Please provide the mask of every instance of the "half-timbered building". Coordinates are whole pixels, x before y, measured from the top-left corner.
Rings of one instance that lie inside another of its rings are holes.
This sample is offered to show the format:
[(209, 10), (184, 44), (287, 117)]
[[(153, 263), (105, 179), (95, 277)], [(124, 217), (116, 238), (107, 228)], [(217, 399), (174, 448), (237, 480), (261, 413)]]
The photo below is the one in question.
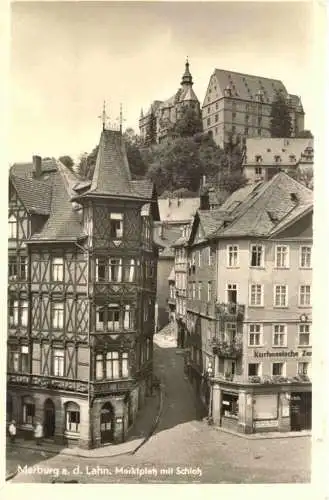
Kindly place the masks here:
[(37, 419), (44, 424), (45, 437), (64, 444), (91, 448), (109, 442), (122, 442), (152, 387), (152, 361), (157, 268), (157, 249), (153, 242), (153, 221), (159, 218), (156, 195), (152, 184), (145, 180), (132, 180), (121, 132), (103, 129), (101, 136), (95, 171), (91, 181), (81, 178), (58, 161), (33, 157), (33, 163), (12, 165), (9, 180), (9, 236), (8, 317), (7, 418), (16, 420), (20, 432), (30, 434)]

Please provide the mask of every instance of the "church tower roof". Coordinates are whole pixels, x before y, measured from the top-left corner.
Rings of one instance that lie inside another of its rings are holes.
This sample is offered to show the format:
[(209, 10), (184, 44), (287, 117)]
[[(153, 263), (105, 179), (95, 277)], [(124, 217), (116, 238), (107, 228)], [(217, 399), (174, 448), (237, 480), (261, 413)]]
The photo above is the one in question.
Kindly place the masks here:
[(185, 71), (182, 78), (181, 85), (191, 85), (192, 87), (193, 83), (192, 76), (189, 69), (189, 63), (187, 58), (185, 65)]

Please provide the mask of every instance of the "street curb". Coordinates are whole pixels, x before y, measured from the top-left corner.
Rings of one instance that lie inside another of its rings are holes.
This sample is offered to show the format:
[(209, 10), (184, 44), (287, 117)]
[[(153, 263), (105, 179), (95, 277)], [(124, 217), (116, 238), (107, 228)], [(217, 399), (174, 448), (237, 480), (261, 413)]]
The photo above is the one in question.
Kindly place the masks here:
[(250, 440), (278, 439), (287, 438), (291, 438), (289, 439), (296, 438), (311, 437), (312, 435), (311, 433), (303, 434), (298, 435), (298, 434), (289, 435), (289, 433), (280, 434), (276, 436), (271, 435), (271, 436), (252, 434), (251, 435), (239, 433), (220, 427), (216, 426), (212, 426), (213, 430), (233, 435), (240, 438)]
[[(115, 454), (111, 454), (92, 456), (92, 455), (77, 453), (72, 453), (68, 452), (63, 449), (63, 451), (58, 451), (50, 450), (44, 447), (38, 449), (38, 450), (55, 455), (63, 455), (81, 458), (95, 459), (104, 458), (114, 458), (127, 455), (132, 455), (136, 453), (150, 438), (154, 432), (157, 426), (162, 412), (163, 406), (163, 393), (161, 385), (158, 391), (159, 403), (159, 407), (157, 415), (153, 424), (151, 430), (141, 443), (140, 443), (135, 447), (129, 450), (123, 452), (119, 452)], [(26, 449), (36, 450), (38, 448), (31, 446), (21, 446), (18, 444), (15, 446)], [(15, 475), (18, 474), (16, 470)]]
[(159, 406), (158, 413), (156, 417), (153, 425), (148, 435), (143, 441), (140, 445), (138, 445), (136, 449), (128, 454), (133, 455), (150, 439), (158, 425), (161, 416), (163, 411), (164, 393), (164, 384), (160, 384), (159, 393)]
[(5, 480), (6, 481), (8, 481), (15, 477), (18, 473), (18, 469), (14, 470), (16, 471), (10, 473), (6, 475)]

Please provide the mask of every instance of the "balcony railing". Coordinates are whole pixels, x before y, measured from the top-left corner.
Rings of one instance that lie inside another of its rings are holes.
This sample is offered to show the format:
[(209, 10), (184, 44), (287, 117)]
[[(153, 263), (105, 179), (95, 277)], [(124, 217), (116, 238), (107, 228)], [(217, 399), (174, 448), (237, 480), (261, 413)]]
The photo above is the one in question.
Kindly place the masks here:
[(216, 303), (216, 311), (219, 316), (233, 316), (237, 319), (242, 319), (244, 316), (245, 310), (245, 306), (240, 304), (238, 304), (231, 302), (233, 303)]
[(232, 359), (237, 358), (242, 355), (243, 348), (242, 337), (238, 336), (231, 340), (220, 337), (213, 337), (211, 342), (213, 351), (214, 354), (220, 357), (226, 358), (230, 358)]

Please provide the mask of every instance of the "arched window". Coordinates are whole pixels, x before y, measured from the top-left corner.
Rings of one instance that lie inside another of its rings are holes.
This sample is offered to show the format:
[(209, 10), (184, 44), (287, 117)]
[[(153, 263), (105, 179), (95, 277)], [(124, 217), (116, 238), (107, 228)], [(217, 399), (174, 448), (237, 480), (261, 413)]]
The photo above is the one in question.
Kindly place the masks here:
[(35, 404), (33, 398), (30, 396), (24, 396), (23, 399), (22, 409), (23, 411), (22, 420), (23, 424), (28, 425), (33, 425), (35, 417)]
[(8, 222), (8, 238), (11, 239), (15, 239), (17, 236), (17, 221), (16, 217), (12, 214), (13, 215), (10, 215)]
[(68, 402), (65, 406), (65, 423), (66, 421), (65, 429), (66, 431), (71, 432), (79, 433), (80, 429), (80, 409), (79, 405), (73, 402)]

